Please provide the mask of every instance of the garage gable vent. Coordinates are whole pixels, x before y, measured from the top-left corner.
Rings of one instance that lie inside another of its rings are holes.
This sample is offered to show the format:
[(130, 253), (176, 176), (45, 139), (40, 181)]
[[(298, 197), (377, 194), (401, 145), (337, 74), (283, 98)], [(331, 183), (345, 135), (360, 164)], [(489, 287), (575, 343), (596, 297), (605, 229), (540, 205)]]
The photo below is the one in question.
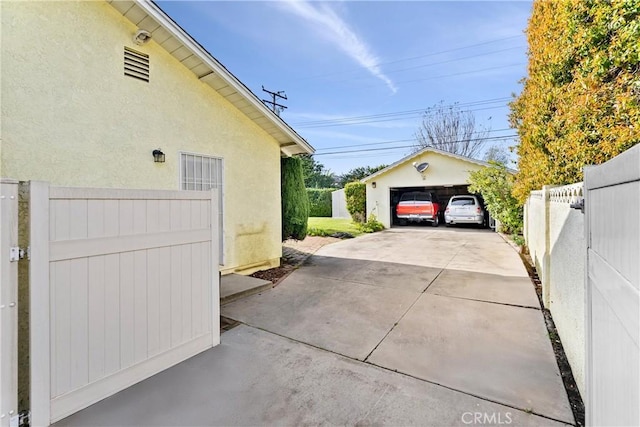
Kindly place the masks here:
[(124, 47), (124, 75), (144, 81), (149, 82), (149, 55), (136, 51), (127, 47)]

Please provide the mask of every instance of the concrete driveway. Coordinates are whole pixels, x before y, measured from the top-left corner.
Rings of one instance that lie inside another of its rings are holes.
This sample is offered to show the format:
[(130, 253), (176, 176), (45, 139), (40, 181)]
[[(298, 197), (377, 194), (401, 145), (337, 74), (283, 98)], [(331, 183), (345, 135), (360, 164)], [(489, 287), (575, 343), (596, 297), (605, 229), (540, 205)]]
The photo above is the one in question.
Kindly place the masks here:
[(223, 315), (244, 323), (222, 335), (222, 344), (61, 421), (58, 425), (292, 425), (325, 424), (350, 425), (550, 425), (573, 424), (573, 418), (532, 284), (516, 252), (496, 234), (489, 231), (439, 228), (394, 229), (325, 246), (274, 289), (222, 306)]
[(267, 292), (224, 306), (223, 315), (260, 329), (346, 357), (493, 402), (560, 421), (574, 422), (533, 286), (517, 253), (496, 233), (484, 230), (415, 227), (395, 229), (325, 246), (277, 287)]

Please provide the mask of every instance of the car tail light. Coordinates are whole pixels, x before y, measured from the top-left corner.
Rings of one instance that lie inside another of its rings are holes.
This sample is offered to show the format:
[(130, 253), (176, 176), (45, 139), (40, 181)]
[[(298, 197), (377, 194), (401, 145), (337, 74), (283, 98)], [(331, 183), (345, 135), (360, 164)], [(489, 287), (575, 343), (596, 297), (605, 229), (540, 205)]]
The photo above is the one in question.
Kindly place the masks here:
[(476, 213), (481, 213), (481, 207), (478, 206), (476, 210), (478, 212)]
[(449, 213), (449, 208), (448, 206), (445, 210), (445, 213)]

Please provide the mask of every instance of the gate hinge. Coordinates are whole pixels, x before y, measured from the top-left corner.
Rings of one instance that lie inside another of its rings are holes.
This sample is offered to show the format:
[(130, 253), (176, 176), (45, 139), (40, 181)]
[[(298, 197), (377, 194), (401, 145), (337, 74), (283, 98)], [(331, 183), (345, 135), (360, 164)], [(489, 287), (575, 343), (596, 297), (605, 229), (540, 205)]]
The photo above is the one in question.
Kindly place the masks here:
[(22, 248), (15, 246), (17, 247), (10, 247), (10, 262), (13, 262), (18, 261), (25, 258), (30, 259), (30, 247), (25, 248), (27, 249)]

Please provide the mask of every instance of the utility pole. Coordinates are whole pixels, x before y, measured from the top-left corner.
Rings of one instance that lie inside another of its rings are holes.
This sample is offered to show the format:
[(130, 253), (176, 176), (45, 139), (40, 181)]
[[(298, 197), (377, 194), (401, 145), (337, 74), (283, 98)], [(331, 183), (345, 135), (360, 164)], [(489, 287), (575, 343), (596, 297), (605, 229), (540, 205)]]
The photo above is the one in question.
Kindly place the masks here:
[(271, 95), (272, 99), (271, 101), (263, 99), (262, 100), (265, 104), (269, 104), (275, 114), (279, 116), (281, 111), (287, 108), (287, 107), (276, 102), (276, 98), (279, 98), (287, 100), (287, 97), (284, 91), (273, 92), (266, 89), (262, 85), (262, 90), (267, 93)]

